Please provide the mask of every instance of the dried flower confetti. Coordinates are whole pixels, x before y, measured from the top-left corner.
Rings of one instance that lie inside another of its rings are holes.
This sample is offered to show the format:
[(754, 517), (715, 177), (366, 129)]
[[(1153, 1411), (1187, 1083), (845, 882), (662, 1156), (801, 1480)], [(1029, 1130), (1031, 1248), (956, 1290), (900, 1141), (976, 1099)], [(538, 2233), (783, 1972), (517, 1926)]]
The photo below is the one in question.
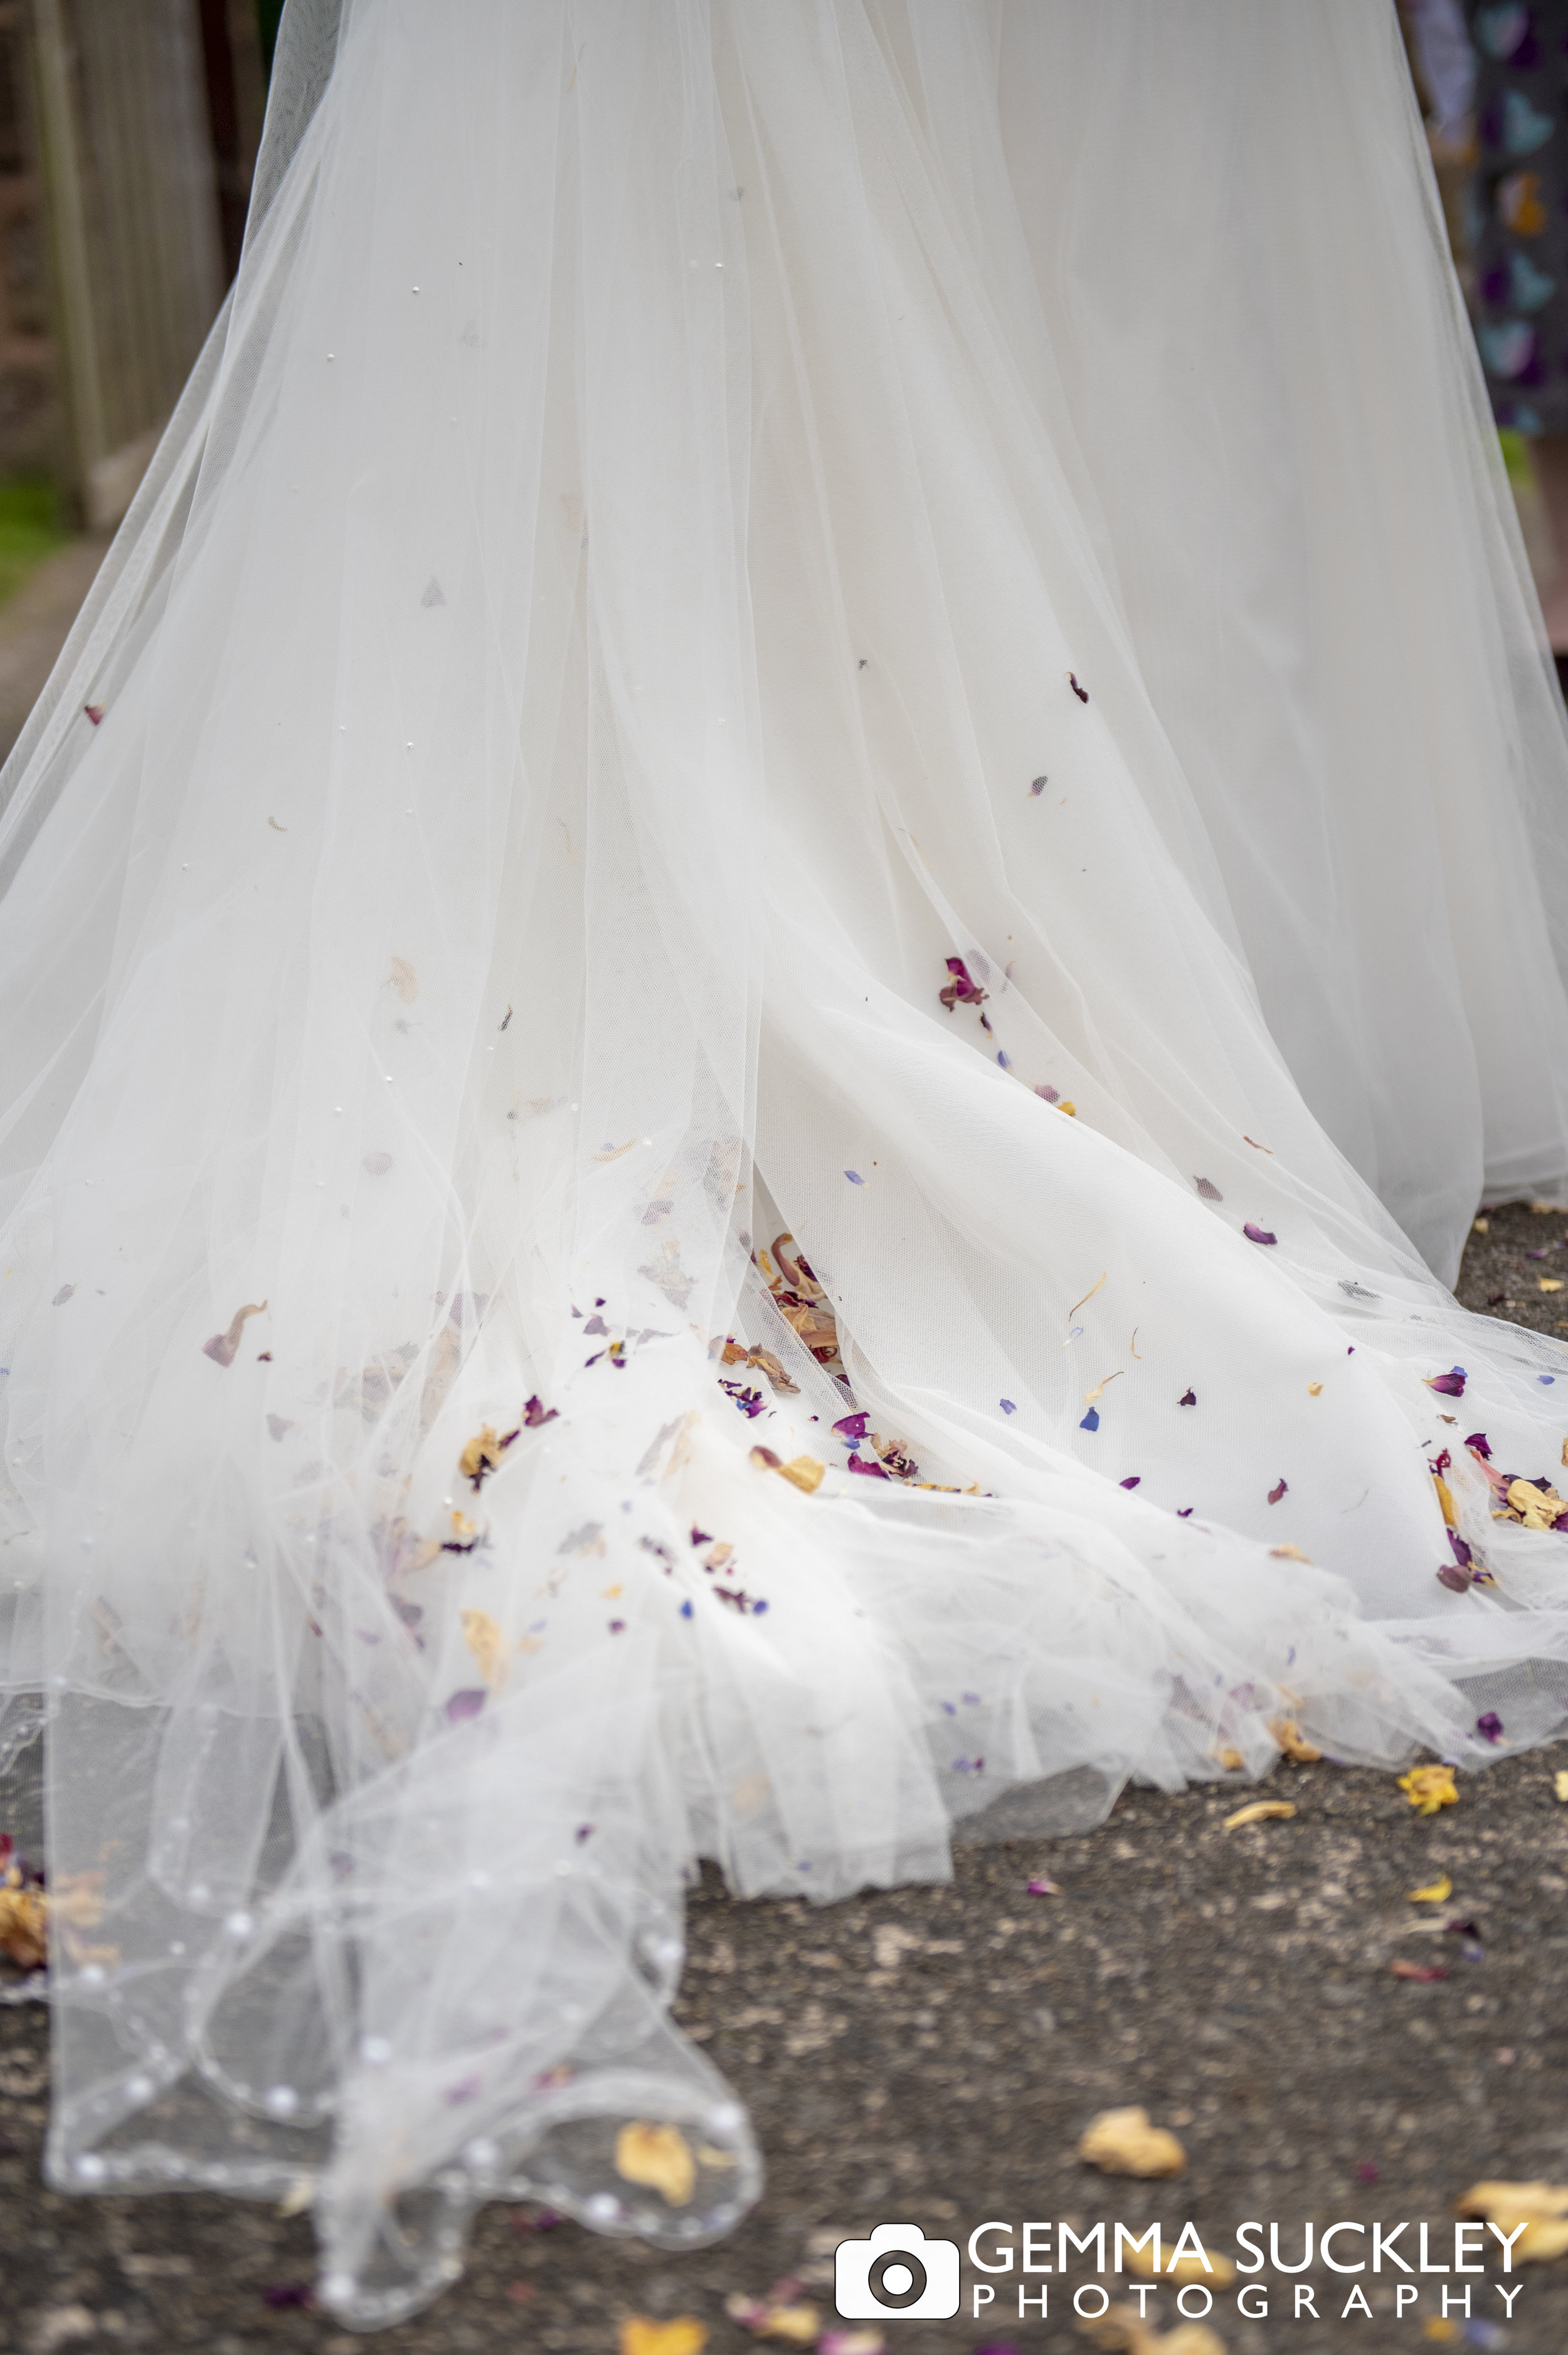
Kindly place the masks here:
[(1433, 1883), (1407, 1892), (1407, 1902), (1443, 1904), (1453, 1894), (1453, 1884), (1450, 1877), (1445, 1874)]
[(1522, 2263), (1549, 2261), (1568, 2254), (1568, 2187), (1539, 2180), (1531, 2182), (1486, 2181), (1476, 2184), (1456, 2202), (1456, 2215), (1483, 2220), (1507, 2235), (1523, 2226), (1522, 2235), (1513, 2245), (1513, 2261)]
[(1456, 1365), (1449, 1371), (1432, 1378), (1425, 1378), (1425, 1386), (1441, 1395), (1457, 1398), (1463, 1397), (1467, 1378), (1466, 1369)]
[(507, 1449), (518, 1436), (516, 1429), (504, 1436), (498, 1435), (493, 1427), (487, 1424), (477, 1435), (466, 1444), (459, 1458), (459, 1469), (477, 1492), (482, 1487), (484, 1479), (500, 1465)]
[(1449, 1966), (1437, 1965), (1419, 1965), (1399, 1958), (1390, 1965), (1391, 1975), (1404, 1980), (1423, 1984), (1438, 1982), (1449, 1977)]
[(524, 1411), (524, 1427), (530, 1429), (539, 1428), (549, 1422), (557, 1418), (558, 1409), (545, 1409), (539, 1397), (535, 1395), (529, 1398)]
[(1096, 1295), (1107, 1281), (1108, 1273), (1107, 1269), (1084, 1296), (1075, 1304), (1068, 1313), (1068, 1322), (1070, 1326), (1073, 1317)]
[(473, 1657), (482, 1681), (489, 1689), (495, 1690), (506, 1680), (507, 1647), (498, 1623), (489, 1614), (477, 1609), (464, 1609), (461, 1614), (461, 1623), (465, 1642)]
[(1433, 1765), (1416, 1766), (1398, 1780), (1397, 1786), (1405, 1796), (1410, 1805), (1424, 1816), (1435, 1816), (1442, 1806), (1457, 1804), (1457, 1795), (1453, 1768), (1446, 1764)]
[(663, 2322), (633, 2313), (621, 2322), (619, 2339), (619, 2355), (702, 2355), (710, 2339), (707, 2326), (696, 2318), (683, 2315)]
[(444, 1713), (449, 1722), (457, 1723), (477, 1717), (484, 1709), (488, 1696), (482, 1688), (460, 1689), (450, 1696), (445, 1705)]
[(1079, 683), (1075, 673), (1070, 671), (1067, 675), (1070, 687), (1075, 697), (1083, 703), (1086, 705), (1090, 699), (1087, 692)]
[(1268, 1493), (1266, 1501), (1272, 1506), (1281, 1501), (1287, 1492), (1287, 1481), (1282, 1476)]
[(958, 1003), (979, 1006), (987, 1001), (988, 994), (971, 977), (963, 958), (949, 956), (945, 961), (949, 978), (939, 993), (939, 1001), (950, 1014)]
[(1223, 1201), (1224, 1196), (1220, 1189), (1206, 1177), (1195, 1176), (1193, 1181), (1197, 1192), (1202, 1199), (1213, 1201)]
[(1027, 1893), (1033, 1896), (1058, 1896), (1063, 1892), (1048, 1877), (1039, 1876), (1027, 1882)]
[(21, 1870), (12, 1865), (0, 1886), (0, 1950), (18, 1967), (28, 1971), (43, 1966), (47, 1960), (48, 1899), (42, 1888), (24, 1885)]
[(1106, 2173), (1148, 2178), (1174, 2176), (1185, 2170), (1186, 2155), (1181, 2145), (1170, 2131), (1153, 2126), (1145, 2108), (1133, 2106), (1099, 2113), (1090, 2123), (1077, 2144), (1077, 2158)]
[(1243, 1231), (1246, 1238), (1255, 1243), (1265, 1245), (1275, 1245), (1278, 1240), (1276, 1234), (1249, 1220), (1244, 1224)]
[(805, 1493), (813, 1493), (825, 1476), (826, 1465), (815, 1458), (803, 1455), (786, 1463), (773, 1450), (758, 1444), (749, 1451), (750, 1461), (757, 1467), (776, 1472)]
[(1194, 1406), (1197, 1402), (1196, 1393), (1190, 1388), (1176, 1403), (1182, 1407)]
[(1503, 1740), (1505, 1729), (1500, 1717), (1494, 1711), (1487, 1711), (1477, 1720), (1476, 1732), (1490, 1744), (1496, 1745)]
[(691, 2202), (696, 2180), (696, 2160), (683, 2135), (674, 2126), (638, 2121), (625, 2124), (617, 2134), (614, 2161), (617, 2172), (626, 2180), (659, 2190), (672, 2207), (683, 2207)]
[(1223, 1829), (1228, 1832), (1239, 1828), (1269, 1820), (1284, 1820), (1295, 1817), (1298, 1810), (1294, 1803), (1277, 1800), (1266, 1800), (1250, 1803), (1224, 1820)]
[(1047, 773), (1036, 776), (1032, 782), (1029, 790), (1031, 796), (1037, 797), (1043, 793), (1049, 781)]
[(1320, 1762), (1322, 1752), (1305, 1738), (1293, 1720), (1283, 1718), (1270, 1721), (1269, 1730), (1284, 1755), (1293, 1763), (1308, 1764)]
[(1553, 1780), (1554, 1795), (1559, 1803), (1568, 1804), (1568, 1771), (1558, 1770), (1554, 1774)]
[(266, 1312), (269, 1304), (265, 1301), (260, 1304), (249, 1304), (237, 1310), (226, 1332), (211, 1337), (202, 1345), (204, 1352), (223, 1368), (231, 1365), (238, 1350), (245, 1324), (253, 1316)]

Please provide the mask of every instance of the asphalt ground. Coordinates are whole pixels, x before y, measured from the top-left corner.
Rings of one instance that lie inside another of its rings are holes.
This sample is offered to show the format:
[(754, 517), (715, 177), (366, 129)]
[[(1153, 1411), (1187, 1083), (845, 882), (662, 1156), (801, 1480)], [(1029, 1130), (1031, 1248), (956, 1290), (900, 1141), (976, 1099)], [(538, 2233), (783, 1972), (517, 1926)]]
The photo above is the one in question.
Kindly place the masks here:
[[(730, 1901), (711, 1877), (694, 1893), (679, 2015), (748, 2104), (769, 2168), (764, 2200), (729, 2241), (681, 2257), (498, 2206), (478, 2218), (467, 2274), (432, 2309), (376, 2340), (393, 2355), (533, 2349), (614, 2355), (630, 2317), (705, 2325), (709, 2355), (760, 2343), (726, 2310), (733, 2296), (816, 2307), (823, 2331), (834, 2329), (832, 2249), (893, 2221), (961, 2243), (986, 2220), (1164, 2226), (1165, 2249), (1189, 2218), (1210, 2253), (1234, 2254), (1237, 2225), (1278, 2223), (1284, 2261), (1300, 2257), (1306, 2222), (1408, 2223), (1399, 2249), (1452, 2264), (1454, 2200), (1477, 2179), (1568, 2179), (1568, 1809), (1553, 1793), (1568, 1742), (1460, 1778), (1458, 1805), (1419, 1817), (1389, 1774), (1283, 1764), (1264, 1788), (1127, 1793), (1094, 1834), (960, 1849), (950, 1884), (868, 1894), (834, 1907)], [(314, 2256), (309, 2220), (208, 2196), (75, 2200), (42, 2189), (39, 2164), (48, 2089), (47, 2017), (28, 2004), (0, 2009), (0, 2343), (37, 2355), (78, 2346), (344, 2355), (365, 2343), (307, 2302)], [(1270, 2312), (1243, 2319), (1234, 2285), (1218, 2289), (1208, 2326), (1234, 2355), (1481, 2345), (1531, 2355), (1568, 2350), (1568, 2261), (1474, 2275), (1333, 2275), (1317, 2256), (1304, 2274), (1263, 2273)], [(1049, 2309), (1018, 2319), (1019, 2276), (963, 2265), (965, 2309), (954, 2319), (885, 2325), (888, 2355), (961, 2355), (1001, 2344), (1034, 2355), (1094, 2344), (1070, 2297), (1097, 2276), (1078, 2257), (1022, 2285)], [(1568, 1295), (1541, 1289), (1568, 1253), (1568, 1214), (1498, 1210), (1468, 1249), (1460, 1291), (1467, 1305), (1568, 1333)], [(1076, 2158), (1078, 2136), (1097, 2112), (1137, 2104), (1180, 2137), (1188, 2163), (1178, 2179), (1154, 2182), (1097, 2175)], [(1214, 2341), (1179, 2340), (1170, 2288), (1150, 2300), (1148, 2346), (1171, 2333), (1171, 2355), (1211, 2355)], [(1226, 1831), (1226, 1816), (1259, 1795), (1288, 1799), (1295, 1817)], [(32, 1812), (26, 1760), (0, 1796), (0, 1825)], [(695, 2355), (689, 2333), (643, 2339), (634, 2355)], [(1447, 1903), (1412, 1905), (1409, 1891), (1451, 1880)], [(995, 2302), (974, 2318), (972, 2285), (989, 2279)], [(1397, 2285), (1414, 2286), (1417, 2304), (1395, 2315)], [(1358, 2282), (1372, 2312), (1342, 2311)], [(1396, 1961), (1446, 1976), (1401, 1978)]]

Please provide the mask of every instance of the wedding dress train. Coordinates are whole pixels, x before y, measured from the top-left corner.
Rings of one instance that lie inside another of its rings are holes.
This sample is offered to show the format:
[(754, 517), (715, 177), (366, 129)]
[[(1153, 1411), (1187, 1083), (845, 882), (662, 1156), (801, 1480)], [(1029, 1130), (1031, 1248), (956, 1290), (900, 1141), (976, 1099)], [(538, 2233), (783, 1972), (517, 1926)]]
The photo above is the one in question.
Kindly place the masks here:
[(1568, 1166), (1568, 1010), (1558, 966), (1568, 761), (1392, 29), (1363, 0), (1290, 9), (1075, 0), (290, 0), (240, 280), (54, 678), (0, 783), (0, 1322), (5, 1685), (14, 1740), (46, 1721), (57, 2069), (49, 2169), (70, 2190), (185, 2183), (313, 2199), (327, 2305), (360, 2327), (406, 2315), (455, 2273), (473, 2203), (529, 2190), (602, 2228), (683, 2245), (727, 2230), (760, 2183), (743, 2110), (668, 2019), (691, 1859), (716, 1858), (734, 1889), (817, 1897), (948, 1870), (949, 1834), (1090, 1825), (1121, 1785), (1266, 1770), (1290, 1722), (1339, 1758), (1393, 1762), (1424, 1743), (1466, 1766), (1555, 1728), (1568, 1691), (1568, 1579), (1553, 1475), (1568, 1428), (1568, 1350), (1460, 1310), (1444, 1287), (1483, 1182), (1549, 1186)]

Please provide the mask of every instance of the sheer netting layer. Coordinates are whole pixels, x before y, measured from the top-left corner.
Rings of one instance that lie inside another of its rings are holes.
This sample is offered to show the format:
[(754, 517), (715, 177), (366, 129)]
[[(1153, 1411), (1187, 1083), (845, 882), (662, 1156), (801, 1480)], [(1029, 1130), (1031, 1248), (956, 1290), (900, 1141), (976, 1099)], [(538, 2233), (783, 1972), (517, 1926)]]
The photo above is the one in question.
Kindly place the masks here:
[(326, 2303), (357, 2327), (407, 2315), (456, 2272), (473, 2204), (529, 2190), (604, 2229), (681, 2245), (726, 2232), (761, 2180), (743, 2110), (669, 2019), (692, 1859), (716, 1858), (735, 1889), (821, 1897), (947, 1870), (953, 1832), (1087, 1826), (1130, 1775), (1166, 1786), (1273, 1761), (1287, 1720), (1338, 1758), (1393, 1762), (1423, 1743), (1467, 1765), (1558, 1726), (1568, 1689), (1568, 1582), (1554, 1478), (1568, 1425), (1568, 1350), (1460, 1312), (1443, 1286), (1484, 1178), (1541, 1186), (1565, 1168), (1566, 1009), (1546, 912), (1568, 826), (1568, 768), (1391, 27), (1364, 0), (1102, 7), (898, 0), (291, 0), (247, 250), (232, 300), (0, 792), (0, 1369), (5, 1684), (16, 1737), (46, 1715), (58, 2065), (49, 2168), (71, 2190), (185, 2183), (313, 2199)]

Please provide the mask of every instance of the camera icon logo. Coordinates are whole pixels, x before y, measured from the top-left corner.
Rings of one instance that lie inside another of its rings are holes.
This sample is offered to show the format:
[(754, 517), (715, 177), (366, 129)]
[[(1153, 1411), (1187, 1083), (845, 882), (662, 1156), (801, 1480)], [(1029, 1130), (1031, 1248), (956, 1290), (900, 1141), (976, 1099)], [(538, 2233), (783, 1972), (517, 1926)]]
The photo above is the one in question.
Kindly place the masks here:
[(960, 2261), (958, 2244), (943, 2240), (927, 2240), (918, 2227), (909, 2224), (879, 2224), (866, 2240), (842, 2242), (836, 2249), (834, 2263), (834, 2299), (839, 2316), (846, 2320), (950, 2318), (958, 2314), (960, 2302)]

